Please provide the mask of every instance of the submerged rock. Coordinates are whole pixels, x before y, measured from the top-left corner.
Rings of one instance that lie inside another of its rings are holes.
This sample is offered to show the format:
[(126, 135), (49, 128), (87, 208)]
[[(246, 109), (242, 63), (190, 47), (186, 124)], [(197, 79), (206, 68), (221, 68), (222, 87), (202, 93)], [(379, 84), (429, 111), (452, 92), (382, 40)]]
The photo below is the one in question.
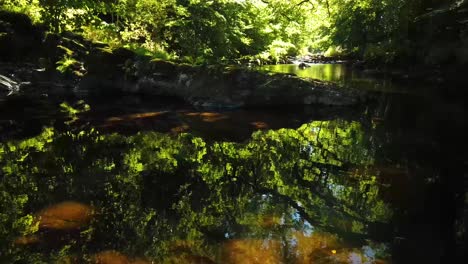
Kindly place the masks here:
[(39, 244), (46, 244), (49, 246), (60, 245), (71, 239), (68, 235), (80, 230), (84, 226), (88, 225), (91, 221), (94, 215), (94, 209), (88, 205), (73, 201), (65, 201), (45, 208), (35, 214), (34, 218), (38, 227), (38, 232), (34, 234), (18, 237), (12, 243), (18, 246), (25, 246)]
[(108, 250), (110, 251), (105, 251), (98, 253), (93, 256), (93, 262), (91, 263), (100, 264), (129, 264), (131, 263), (129, 258), (121, 253), (116, 251), (114, 251)]
[(298, 64), (298, 66), (300, 69), (304, 69), (310, 67), (310, 65), (304, 62), (302, 62)]
[(214, 261), (208, 257), (204, 256), (195, 255), (187, 254), (183, 254), (178, 256), (173, 256), (167, 259), (166, 259), (164, 263), (168, 263), (187, 264), (214, 264), (218, 263)]
[(23, 236), (16, 238), (13, 242), (14, 245), (24, 246), (28, 245), (32, 245), (40, 242), (41, 240), (40, 236), (36, 235), (37, 234), (33, 234), (31, 235)]
[(230, 240), (223, 244), (221, 251), (221, 255), (222, 263), (250, 263), (267, 264), (280, 263), (282, 262), (281, 249), (281, 243), (277, 240), (243, 239), (236, 240)]
[(77, 229), (87, 224), (93, 219), (94, 211), (92, 207), (84, 204), (72, 201), (67, 201), (65, 202), (59, 203), (46, 208), (39, 212), (36, 217), (39, 222), (39, 229), (64, 230), (70, 230)]
[(122, 253), (114, 250), (106, 250), (108, 251), (103, 251), (96, 254), (92, 256), (92, 262), (90, 263), (97, 264), (149, 264), (152, 263), (142, 258), (136, 258), (134, 259), (130, 258)]

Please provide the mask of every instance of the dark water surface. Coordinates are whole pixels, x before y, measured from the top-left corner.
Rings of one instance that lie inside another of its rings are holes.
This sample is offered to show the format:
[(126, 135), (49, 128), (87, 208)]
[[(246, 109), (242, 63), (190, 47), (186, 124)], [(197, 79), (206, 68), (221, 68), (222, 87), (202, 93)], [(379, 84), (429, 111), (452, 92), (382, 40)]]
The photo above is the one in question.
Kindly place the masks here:
[[(70, 99), (67, 105), (45, 99), (14, 98), (1, 103), (0, 126), (0, 263), (454, 263), (446, 260), (463, 258), (462, 244), (454, 233), (462, 229), (456, 210), (465, 203), (462, 176), (466, 154), (462, 148), (456, 148), (462, 137), (465, 124), (463, 107), (450, 104), (429, 88), (425, 93), (404, 93), (396, 89), (388, 89), (373, 103), (352, 109), (312, 107), (301, 108), (225, 111), (198, 110), (178, 102), (159, 102), (153, 99), (136, 97), (88, 99), (82, 104)], [(326, 66), (315, 76), (334, 81), (347, 80), (338, 66)]]

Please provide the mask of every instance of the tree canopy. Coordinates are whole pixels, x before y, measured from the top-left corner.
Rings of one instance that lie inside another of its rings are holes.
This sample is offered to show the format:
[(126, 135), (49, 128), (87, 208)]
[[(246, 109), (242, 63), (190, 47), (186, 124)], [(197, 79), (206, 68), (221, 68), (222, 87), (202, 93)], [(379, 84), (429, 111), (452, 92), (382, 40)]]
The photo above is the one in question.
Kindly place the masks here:
[(113, 46), (124, 46), (145, 54), (161, 57), (165, 59), (179, 59), (194, 63), (206, 61), (217, 62), (240, 60), (272, 61), (279, 62), (288, 56), (312, 53), (325, 53), (329, 55), (348, 54), (363, 56), (370, 60), (377, 58), (389, 62), (406, 55), (408, 50), (413, 48), (410, 35), (418, 18), (436, 7), (445, 6), (452, 8), (467, 2), (450, 0), (441, 1), (371, 0), (223, 0), (210, 1), (188, 0), (88, 0), (84, 1), (64, 0), (57, 1), (43, 0), (7, 0), (2, 2), (2, 8), (27, 13), (37, 21), (48, 26), (51, 31), (58, 32), (68, 30), (80, 33), (92, 40), (105, 42)]

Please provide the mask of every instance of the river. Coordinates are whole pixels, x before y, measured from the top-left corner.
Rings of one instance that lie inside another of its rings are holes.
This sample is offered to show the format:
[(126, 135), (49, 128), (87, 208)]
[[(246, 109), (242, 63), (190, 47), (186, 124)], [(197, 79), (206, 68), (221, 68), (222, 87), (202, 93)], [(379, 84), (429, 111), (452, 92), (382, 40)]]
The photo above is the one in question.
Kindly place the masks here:
[(340, 64), (321, 64), (302, 70), (293, 65), (266, 66), (262, 70), (285, 73), (336, 82), (343, 86), (373, 91), (378, 95), (373, 102), (354, 108), (322, 107), (298, 107), (220, 111), (194, 108), (181, 102), (138, 97), (90, 98), (81, 102), (71, 99), (64, 103), (46, 99), (11, 98), (1, 103), (0, 124), (0, 263), (153, 263), (257, 263), (438, 263), (442, 254), (453, 254), (460, 245), (453, 231), (462, 229), (456, 209), (463, 205), (463, 166), (466, 155), (461, 148), (455, 151), (466, 124), (463, 107), (451, 104), (438, 94), (439, 88), (410, 84), (397, 84), (386, 78), (374, 78)]

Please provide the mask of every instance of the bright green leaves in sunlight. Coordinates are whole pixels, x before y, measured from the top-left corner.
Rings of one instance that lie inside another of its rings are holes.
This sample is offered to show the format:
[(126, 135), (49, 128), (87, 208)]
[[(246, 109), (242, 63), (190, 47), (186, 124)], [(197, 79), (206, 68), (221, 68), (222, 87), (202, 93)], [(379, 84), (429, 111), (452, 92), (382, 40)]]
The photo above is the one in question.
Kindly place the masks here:
[(65, 122), (66, 124), (70, 124), (78, 120), (78, 115), (81, 113), (86, 112), (90, 110), (90, 105), (86, 104), (82, 99), (75, 104), (73, 106), (68, 104), (69, 103), (64, 102), (60, 104), (61, 111), (69, 120)]
[[(267, 1), (255, 0), (227, 0), (219, 1), (169, 0), (158, 1), (148, 0), (81, 1), (75, 0), (6, 0), (0, 5), (5, 9), (28, 14), (36, 21), (40, 21), (48, 26), (50, 30), (55, 32), (72, 31), (81, 33), (90, 40), (104, 42), (115, 48), (124, 46), (144, 55), (148, 55), (167, 60), (177, 60), (197, 64), (241, 61), (264, 62), (282, 62), (286, 57), (311, 53), (320, 53), (332, 56), (351, 54), (360, 56), (370, 61), (391, 62), (409, 48), (409, 29), (417, 16), (425, 6), (424, 1), (387, 0), (383, 1), (367, 0), (271, 0)], [(69, 57), (61, 61), (58, 68), (64, 70), (77, 63)]]

